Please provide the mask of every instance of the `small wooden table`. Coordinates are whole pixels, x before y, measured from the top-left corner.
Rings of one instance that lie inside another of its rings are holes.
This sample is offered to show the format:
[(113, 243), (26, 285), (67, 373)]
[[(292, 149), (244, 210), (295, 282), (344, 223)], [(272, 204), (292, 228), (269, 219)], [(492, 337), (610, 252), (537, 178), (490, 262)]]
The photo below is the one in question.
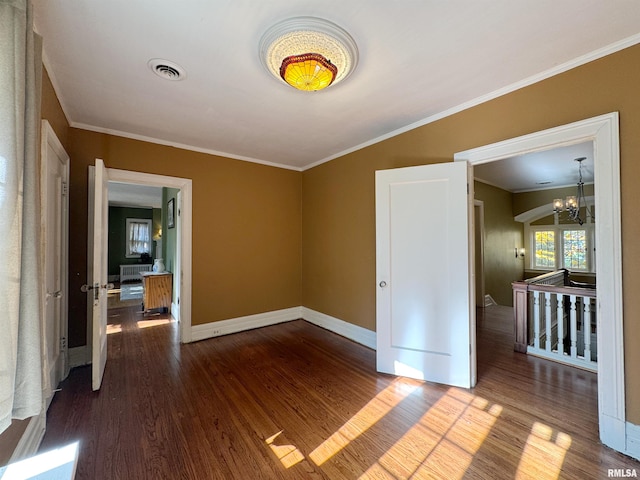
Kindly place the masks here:
[(163, 308), (165, 312), (170, 312), (172, 300), (172, 273), (168, 272), (141, 272), (144, 291), (142, 308), (145, 313), (156, 308)]

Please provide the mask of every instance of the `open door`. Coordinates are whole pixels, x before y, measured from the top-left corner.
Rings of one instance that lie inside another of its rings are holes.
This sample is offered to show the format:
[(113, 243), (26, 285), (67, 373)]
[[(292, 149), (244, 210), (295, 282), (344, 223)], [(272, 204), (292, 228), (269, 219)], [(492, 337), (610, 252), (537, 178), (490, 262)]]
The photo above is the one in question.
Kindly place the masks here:
[(447, 163), (380, 171), (376, 172), (377, 339), (377, 369), (381, 372), (468, 388), (476, 383), (475, 341), (475, 298), (473, 254), (473, 176), (470, 165), (466, 162)]
[(89, 167), (89, 196), (88, 223), (89, 227), (88, 242), (88, 283), (84, 288), (90, 297), (93, 306), (87, 310), (91, 316), (92, 332), (92, 387), (94, 391), (100, 388), (107, 360), (107, 290), (110, 286), (107, 282), (108, 274), (107, 268), (108, 216), (108, 175), (102, 159), (96, 159), (95, 167)]

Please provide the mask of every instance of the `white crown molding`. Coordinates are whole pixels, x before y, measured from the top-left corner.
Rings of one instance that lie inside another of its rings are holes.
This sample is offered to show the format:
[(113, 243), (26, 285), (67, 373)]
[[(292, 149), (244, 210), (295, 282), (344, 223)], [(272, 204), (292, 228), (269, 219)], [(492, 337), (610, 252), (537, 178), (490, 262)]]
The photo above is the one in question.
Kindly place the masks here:
[(375, 138), (351, 148), (347, 149), (303, 167), (302, 172), (327, 162), (354, 152), (383, 141), (460, 112), (505, 95), (567, 71), (640, 43), (640, 33), (632, 36), (559, 65), (497, 90), (418, 121)]
[(182, 149), (226, 158), (264, 165), (279, 168), (297, 171), (301, 171), (301, 168), (283, 164), (242, 156), (220, 151), (198, 147), (186, 144), (159, 139), (152, 137), (125, 132), (91, 125), (77, 122), (70, 122), (71, 127), (130, 139)]

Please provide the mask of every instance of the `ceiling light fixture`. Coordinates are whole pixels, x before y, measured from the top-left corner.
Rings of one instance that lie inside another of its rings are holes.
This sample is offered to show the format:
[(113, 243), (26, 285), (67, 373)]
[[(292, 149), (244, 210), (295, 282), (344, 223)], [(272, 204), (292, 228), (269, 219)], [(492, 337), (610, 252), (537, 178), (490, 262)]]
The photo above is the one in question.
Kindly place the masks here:
[(582, 173), (582, 163), (587, 157), (581, 157), (574, 160), (579, 163), (579, 180), (577, 184), (577, 191), (575, 196), (567, 196), (565, 200), (559, 199), (554, 199), (553, 204), (553, 209), (554, 213), (559, 214), (565, 211), (568, 212), (569, 219), (581, 225), (586, 221), (580, 217), (580, 210), (584, 205), (586, 218), (590, 218), (596, 220), (586, 201), (584, 193), (584, 185)]
[(338, 83), (346, 78), (356, 67), (358, 59), (358, 51), (355, 41), (344, 29), (328, 21), (313, 17), (296, 17), (279, 23), (267, 30), (261, 39), (259, 51), (261, 61), (266, 69), (276, 77), (297, 89), (305, 91), (317, 91)]

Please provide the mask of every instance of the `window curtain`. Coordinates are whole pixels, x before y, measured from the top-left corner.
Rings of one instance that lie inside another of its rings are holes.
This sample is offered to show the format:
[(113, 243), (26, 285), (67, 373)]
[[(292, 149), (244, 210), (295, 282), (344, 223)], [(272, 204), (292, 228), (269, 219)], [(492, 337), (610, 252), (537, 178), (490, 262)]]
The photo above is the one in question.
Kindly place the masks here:
[(23, 419), (39, 414), (43, 407), (42, 339), (41, 330), (43, 291), (42, 278), (39, 197), (39, 161), (38, 157), (42, 61), (41, 57), (42, 41), (34, 32), (31, 5), (28, 0), (0, 0), (0, 409), (0, 433), (11, 424), (12, 419)]
[(135, 254), (150, 253), (150, 231), (148, 223), (131, 222), (130, 226), (129, 249), (131, 254)]

